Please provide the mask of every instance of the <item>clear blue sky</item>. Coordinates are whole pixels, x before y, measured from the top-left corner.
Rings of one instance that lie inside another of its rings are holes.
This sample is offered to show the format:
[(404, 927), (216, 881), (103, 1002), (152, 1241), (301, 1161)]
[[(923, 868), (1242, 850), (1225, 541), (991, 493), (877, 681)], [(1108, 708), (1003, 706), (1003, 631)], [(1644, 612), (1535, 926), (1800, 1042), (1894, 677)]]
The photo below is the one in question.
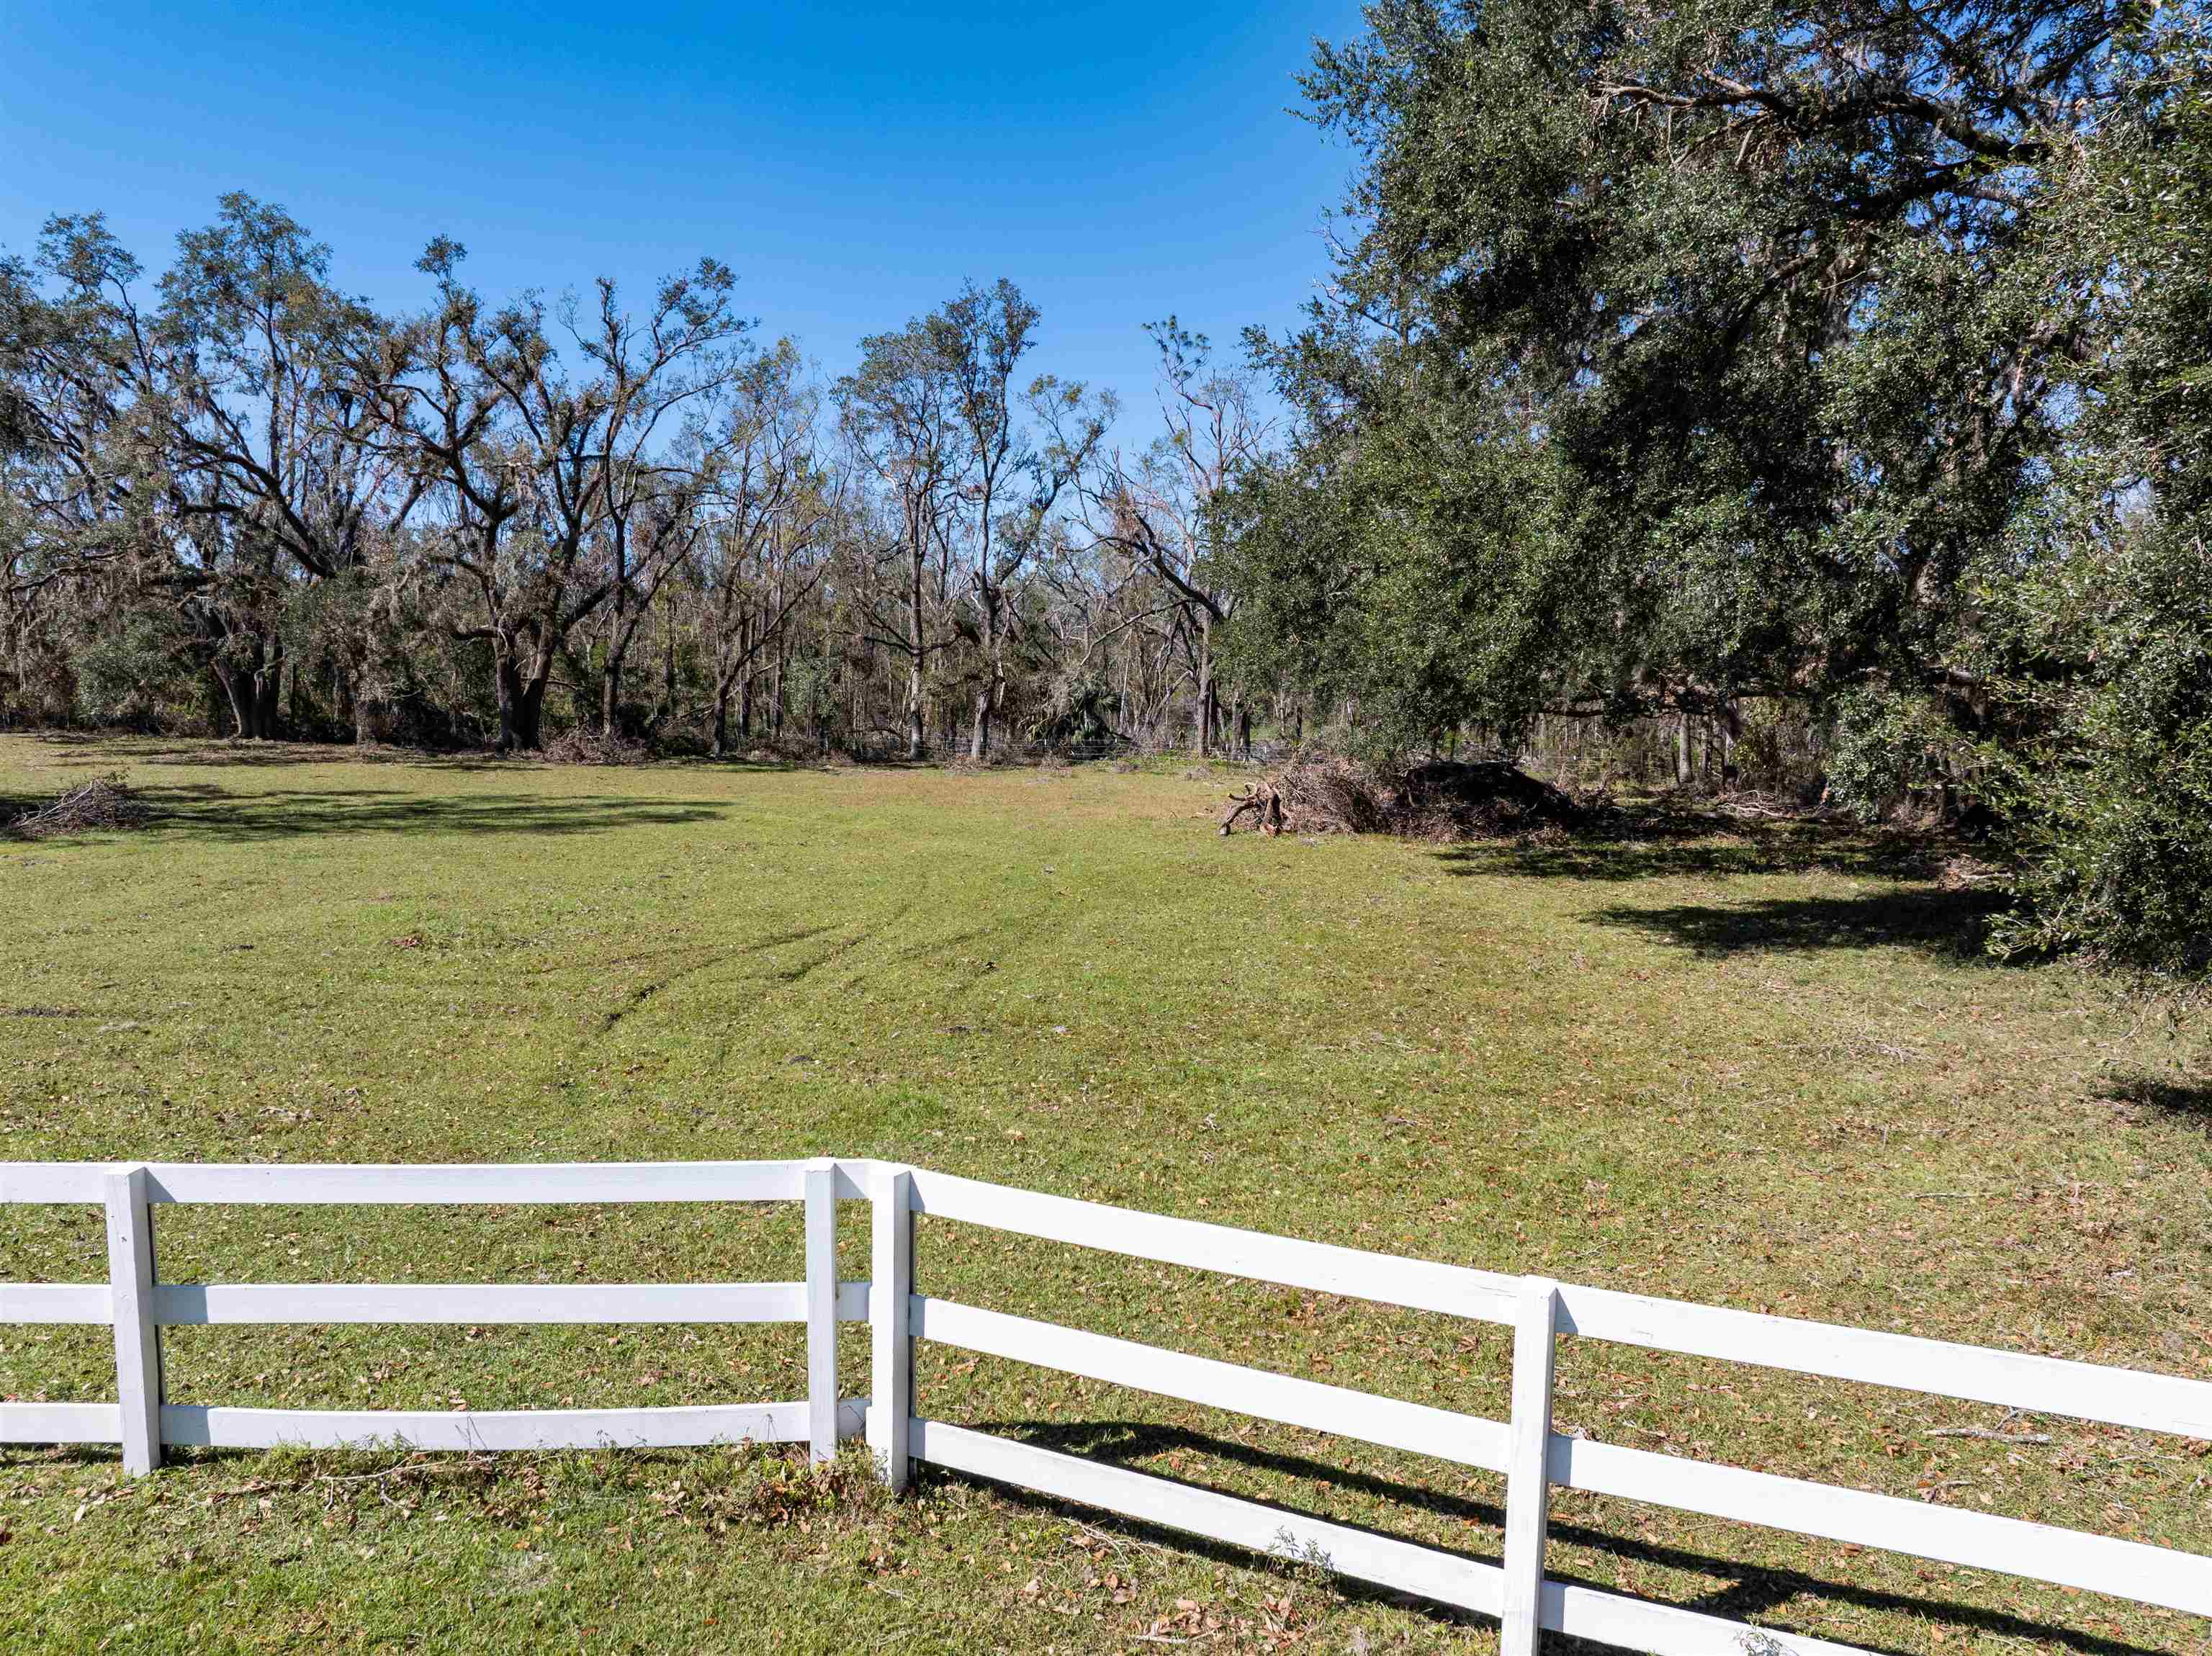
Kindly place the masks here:
[(1124, 442), (1149, 434), (1150, 362), (1139, 324), (1170, 312), (1226, 346), (1247, 322), (1285, 323), (1326, 270), (1321, 213), (1339, 198), (1347, 154), (1288, 112), (1315, 34), (1341, 39), (1358, 27), (1352, 0), (953, 5), (521, 5), (83, 4), (65, 0), (0, 0), (0, 246), (27, 252), (47, 214), (100, 209), (151, 271), (161, 268), (178, 230), (206, 221), (219, 192), (238, 187), (283, 203), (332, 246), (341, 284), (389, 308), (419, 304), (428, 289), (411, 263), (434, 233), (466, 243), (470, 278), (488, 294), (580, 287), (604, 270), (640, 294), (653, 276), (712, 252), (738, 271), (744, 303), (769, 335), (789, 332), (833, 375), (851, 365), (857, 339), (930, 308), (967, 278), (1012, 277), (1045, 312), (1037, 366), (1116, 388), (1128, 405)]

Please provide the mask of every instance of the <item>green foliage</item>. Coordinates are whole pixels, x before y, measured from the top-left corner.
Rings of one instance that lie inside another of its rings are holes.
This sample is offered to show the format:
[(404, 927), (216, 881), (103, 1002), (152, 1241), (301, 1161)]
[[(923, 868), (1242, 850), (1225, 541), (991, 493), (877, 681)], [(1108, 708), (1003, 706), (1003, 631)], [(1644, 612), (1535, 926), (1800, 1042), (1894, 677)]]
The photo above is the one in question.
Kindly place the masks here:
[(2002, 796), (2027, 912), (2004, 934), (2183, 970), (2203, 966), (2212, 853), (2193, 796), (2198, 610), (2212, 347), (2203, 19), (2197, 9), (2124, 14), (2081, 0), (1789, 4), (1736, 0), (1650, 9), (1598, 0), (1380, 1), (1358, 43), (1320, 49), (1306, 84), (1314, 117), (1361, 152), (1336, 287), (1295, 338), (1256, 343), (1304, 418), (1297, 449), (1245, 488), (1238, 537), (1243, 598), (1231, 647), (1256, 668), (1357, 705), (1370, 740), (1389, 748), (1432, 743), (1473, 722), (1510, 736), (1542, 709), (1610, 719), (1786, 706), (1827, 725), (1831, 794), (1867, 815), (1929, 789), (1951, 801)]
[(1930, 695), (1856, 689), (1838, 697), (1833, 712), (1834, 736), (1826, 755), (1826, 774), (1832, 801), (1871, 822), (1941, 778), (1958, 777), (1972, 755), (1971, 743), (1962, 737), (1940, 702)]
[[(2212, 962), (2212, 558), (2200, 537), (2165, 533), (2132, 549), (2124, 562), (2087, 571), (2098, 616), (2096, 665), (2069, 687), (2056, 731), (2047, 743), (2009, 758), (2008, 798), (2020, 815), (2021, 887), (2029, 907), (1998, 931), (1997, 944), (2007, 950), (2082, 948), (2114, 962), (2170, 978), (2202, 975)], [(2060, 579), (2069, 585), (2081, 579), (2071, 570)]]
[(142, 604), (118, 607), (87, 634), (71, 652), (78, 716), (91, 725), (149, 731), (173, 727), (198, 712), (204, 675), (193, 658), (196, 640), (174, 610)]

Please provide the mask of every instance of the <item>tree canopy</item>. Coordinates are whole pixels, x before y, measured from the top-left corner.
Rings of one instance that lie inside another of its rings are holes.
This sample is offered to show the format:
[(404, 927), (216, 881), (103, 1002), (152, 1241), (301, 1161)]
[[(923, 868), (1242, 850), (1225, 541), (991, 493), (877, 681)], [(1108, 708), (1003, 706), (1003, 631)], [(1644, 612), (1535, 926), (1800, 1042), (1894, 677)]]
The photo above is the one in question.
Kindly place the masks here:
[[(1255, 340), (1303, 416), (1297, 443), (1243, 491), (1241, 659), (1358, 701), (1376, 743), (1418, 746), (1471, 720), (1516, 732), (1540, 714), (1609, 719), (1668, 713), (1735, 720), (1748, 702), (1793, 702), (1832, 726), (1831, 794), (1866, 809), (1925, 777), (2004, 804), (2022, 850), (2088, 811), (2069, 791), (2111, 795), (2126, 721), (2169, 766), (2156, 791), (2192, 825), (2160, 843), (2203, 869), (2212, 798), (2175, 751), (2204, 737), (2182, 711), (2100, 690), (2122, 659), (2152, 670), (2099, 627), (2157, 636), (2169, 701), (2199, 669), (2174, 628), (2203, 613), (2202, 505), (2172, 405), (2203, 402), (2203, 20), (2116, 4), (1736, 0), (1660, 7), (1592, 0), (1382, 0), (1358, 42), (1320, 48), (1306, 84), (1311, 118), (1355, 145), (1362, 163), (1341, 215), (1336, 282), (1293, 338)], [(2161, 968), (2204, 961), (2199, 895), (2145, 928), (2093, 928), (2103, 947)], [(2107, 858), (2069, 880), (2137, 879)]]

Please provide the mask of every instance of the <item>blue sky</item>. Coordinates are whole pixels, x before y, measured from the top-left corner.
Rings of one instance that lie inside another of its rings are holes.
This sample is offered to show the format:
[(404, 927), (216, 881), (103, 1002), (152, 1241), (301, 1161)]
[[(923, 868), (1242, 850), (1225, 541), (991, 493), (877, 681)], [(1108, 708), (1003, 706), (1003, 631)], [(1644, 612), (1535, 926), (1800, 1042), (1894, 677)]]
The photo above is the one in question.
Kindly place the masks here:
[(219, 192), (237, 187), (283, 203), (332, 246), (341, 283), (390, 308), (419, 304), (428, 288), (411, 263), (434, 233), (466, 243), (470, 278), (488, 294), (579, 287), (604, 270), (640, 294), (653, 276), (711, 252), (732, 265), (765, 334), (793, 333), (831, 376), (850, 366), (858, 338), (928, 309), (969, 277), (1012, 276), (1045, 312), (1037, 366), (1116, 388), (1129, 405), (1121, 440), (1142, 440), (1152, 376), (1140, 323), (1170, 312), (1225, 344), (1249, 322), (1286, 323), (1326, 271), (1322, 212), (1338, 199), (1350, 157), (1288, 111), (1314, 35), (1341, 39), (1358, 27), (1352, 0), (1273, 4), (691, 5), (102, 5), (0, 0), (0, 246), (27, 252), (48, 213), (100, 209), (150, 270), (161, 269), (177, 231), (207, 221)]

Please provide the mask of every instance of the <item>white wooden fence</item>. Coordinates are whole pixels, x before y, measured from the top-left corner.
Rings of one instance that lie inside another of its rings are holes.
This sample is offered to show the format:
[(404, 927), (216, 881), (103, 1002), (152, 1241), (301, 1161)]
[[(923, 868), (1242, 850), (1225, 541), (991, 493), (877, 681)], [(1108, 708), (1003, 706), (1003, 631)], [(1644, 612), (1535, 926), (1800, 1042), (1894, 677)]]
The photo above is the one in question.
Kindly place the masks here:
[[(0, 1404), (0, 1443), (119, 1443), (126, 1469), (150, 1471), (165, 1446), (387, 1445), (476, 1450), (805, 1441), (818, 1459), (863, 1433), (894, 1488), (921, 1461), (1254, 1550), (1322, 1558), (1339, 1574), (1501, 1618), (1506, 1656), (1530, 1656), (1540, 1629), (1668, 1656), (1752, 1650), (1820, 1656), (1851, 1648), (1545, 1578), (1547, 1491), (1568, 1487), (2212, 1615), (2212, 1560), (2191, 1552), (1565, 1436), (1550, 1429), (1554, 1344), (1565, 1334), (2203, 1439), (2212, 1437), (2212, 1383), (1458, 1268), (1101, 1205), (868, 1160), (717, 1163), (399, 1166), (0, 1163), (0, 1203), (99, 1204), (106, 1212), (110, 1280), (105, 1284), (0, 1284), (0, 1322), (112, 1325), (118, 1402)], [(810, 1392), (805, 1400), (737, 1406), (507, 1411), (293, 1410), (170, 1403), (161, 1388), (160, 1329), (185, 1324), (805, 1323)], [(1246, 1278), (1513, 1326), (1511, 1419), (1492, 1421), (914, 1294), (912, 1217), (918, 1213)], [(599, 1285), (177, 1284), (155, 1280), (153, 1210), (161, 1204), (524, 1204), (802, 1201), (805, 1208), (805, 1279), (773, 1283)], [(1502, 1564), (1488, 1563), (917, 1416), (910, 1351), (921, 1338), (1504, 1474), (1508, 1504)], [(872, 1208), (871, 1281), (839, 1283), (834, 1254), (837, 1202), (865, 1199)], [(836, 1395), (838, 1322), (866, 1321), (872, 1331), (872, 1397)]]

